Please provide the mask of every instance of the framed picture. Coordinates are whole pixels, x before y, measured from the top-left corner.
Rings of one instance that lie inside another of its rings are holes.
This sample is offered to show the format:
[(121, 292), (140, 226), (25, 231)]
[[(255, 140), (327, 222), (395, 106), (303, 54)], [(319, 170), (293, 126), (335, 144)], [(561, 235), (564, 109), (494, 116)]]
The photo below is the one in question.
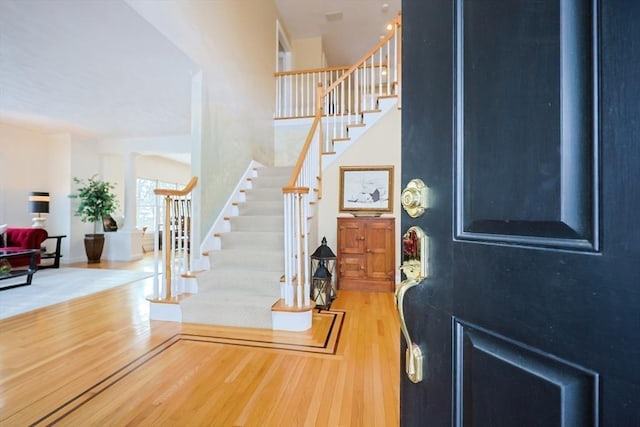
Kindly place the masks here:
[(376, 215), (393, 212), (393, 182), (394, 170), (393, 166), (342, 166), (340, 169), (340, 195), (339, 212), (356, 214), (365, 214)]

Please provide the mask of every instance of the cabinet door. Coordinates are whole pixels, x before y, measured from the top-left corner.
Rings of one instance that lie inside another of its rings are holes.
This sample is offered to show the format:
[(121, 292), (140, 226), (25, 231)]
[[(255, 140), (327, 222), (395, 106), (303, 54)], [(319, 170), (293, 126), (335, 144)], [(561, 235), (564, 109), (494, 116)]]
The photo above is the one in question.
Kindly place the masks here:
[(364, 254), (364, 243), (365, 237), (364, 228), (359, 221), (349, 218), (344, 219), (340, 218), (338, 220), (338, 249), (341, 254)]
[(354, 255), (342, 253), (342, 258), (340, 262), (340, 267), (339, 276), (342, 284), (344, 280), (355, 279), (361, 279), (365, 278), (365, 259), (363, 255)]
[(373, 280), (389, 280), (393, 281), (394, 277), (394, 229), (392, 221), (386, 221), (380, 220), (367, 223), (365, 229), (365, 248), (367, 277)]
[(338, 218), (338, 283), (339, 287), (349, 286), (349, 281), (361, 279), (365, 278), (364, 235), (364, 227), (360, 222), (352, 218)]

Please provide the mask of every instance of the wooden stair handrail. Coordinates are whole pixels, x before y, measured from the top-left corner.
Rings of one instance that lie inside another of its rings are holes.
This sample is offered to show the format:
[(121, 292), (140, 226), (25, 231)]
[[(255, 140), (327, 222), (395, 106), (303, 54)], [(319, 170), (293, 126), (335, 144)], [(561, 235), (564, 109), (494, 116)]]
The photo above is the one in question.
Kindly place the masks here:
[[(327, 72), (344, 70), (348, 70), (353, 66), (349, 65), (344, 66), (337, 66), (320, 68), (306, 69), (295, 70), (274, 72), (274, 77), (289, 76), (299, 75), (304, 74), (310, 74)], [(387, 63), (382, 63), (381, 66), (387, 66)], [(378, 67), (378, 64), (374, 64), (374, 67)], [(362, 67), (362, 63), (361, 63), (359, 68)]]
[[(177, 205), (178, 200), (190, 194), (195, 187), (198, 181), (198, 177), (192, 177), (185, 187), (181, 190), (173, 189), (154, 189), (155, 196), (162, 196), (164, 200), (164, 208), (163, 231), (162, 242), (164, 251), (163, 267), (164, 297), (161, 297), (162, 289), (158, 288), (154, 288), (154, 296), (151, 300), (154, 302), (164, 302), (177, 303), (177, 295), (174, 295), (172, 287), (172, 269), (176, 249), (187, 250), (186, 261), (187, 275), (182, 277), (189, 277), (191, 273), (190, 270), (190, 250), (186, 247), (191, 245), (191, 213), (192, 209), (188, 206), (181, 206)], [(154, 239), (154, 270), (157, 282), (158, 272), (159, 254), (158, 239)], [(179, 227), (177, 234), (181, 240), (184, 236), (188, 241), (182, 240), (182, 245), (179, 249), (175, 247), (175, 227)], [(174, 222), (172, 215), (172, 211), (178, 211), (180, 207), (185, 209), (176, 217), (180, 222)], [(182, 199), (187, 201), (188, 204), (190, 199)], [(156, 231), (160, 232), (159, 227)]]
[(192, 192), (193, 188), (196, 186), (198, 179), (197, 177), (192, 177), (185, 187), (181, 190), (167, 189), (154, 189), (154, 194), (158, 195), (169, 196), (183, 196), (188, 194)]
[(351, 67), (348, 65), (343, 66), (337, 66), (317, 68), (305, 69), (273, 72), (275, 77), (292, 75), (317, 73), (337, 71), (343, 70), (347, 70)]
[(323, 91), (321, 83), (318, 83), (317, 89), (316, 108), (316, 112), (315, 117), (305, 141), (293, 170), (289, 181), (283, 189), (283, 193), (295, 192), (296, 182), (304, 163), (305, 159), (313, 141), (313, 137), (320, 124), (322, 117), (322, 100), (320, 96)]

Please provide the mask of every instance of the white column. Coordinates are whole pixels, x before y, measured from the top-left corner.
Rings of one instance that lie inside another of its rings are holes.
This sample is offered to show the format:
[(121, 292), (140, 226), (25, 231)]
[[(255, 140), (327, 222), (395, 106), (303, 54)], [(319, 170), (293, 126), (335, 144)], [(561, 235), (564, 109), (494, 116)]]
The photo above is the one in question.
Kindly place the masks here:
[(105, 250), (102, 258), (113, 261), (131, 261), (143, 258), (142, 245), (142, 231), (136, 229), (136, 163), (137, 153), (130, 152), (124, 155), (124, 226), (114, 233), (105, 233)]
[(124, 205), (124, 224), (123, 231), (131, 231), (135, 229), (137, 216), (136, 203), (136, 189), (137, 185), (136, 174), (136, 159), (139, 154), (131, 152), (125, 155)]

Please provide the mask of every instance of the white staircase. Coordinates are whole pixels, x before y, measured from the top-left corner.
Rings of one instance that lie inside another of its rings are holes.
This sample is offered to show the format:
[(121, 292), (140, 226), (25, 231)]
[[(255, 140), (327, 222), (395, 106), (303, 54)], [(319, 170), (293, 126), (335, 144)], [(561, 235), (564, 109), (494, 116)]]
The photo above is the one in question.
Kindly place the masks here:
[(238, 215), (226, 218), (230, 231), (216, 234), (220, 249), (209, 251), (210, 270), (197, 274), (198, 294), (180, 301), (183, 322), (272, 329), (272, 307), (280, 298), (280, 278), (283, 272), (283, 213), (282, 188), (290, 177), (292, 169), (283, 167), (273, 168), (264, 167), (257, 170), (258, 176), (250, 179), (250, 189), (242, 190), (245, 201), (236, 204)]
[[(204, 240), (200, 250), (208, 252), (208, 261), (200, 264), (208, 270), (197, 275), (197, 295), (179, 299), (179, 310), (165, 310), (168, 314), (158, 312), (158, 319), (217, 325), (301, 331), (311, 328), (313, 303), (310, 299), (309, 245), (310, 239), (309, 221), (322, 193), (322, 171), (354, 143), (384, 115), (398, 104), (401, 73), (400, 59), (401, 19), (400, 14), (393, 22), (392, 29), (354, 65), (346, 68), (336, 80), (319, 82), (304, 77), (299, 83), (309, 86), (303, 89), (296, 84), (296, 90), (286, 90), (293, 81), (298, 82), (299, 76), (279, 73), (278, 88), (285, 89), (276, 99), (283, 102), (277, 118), (284, 120), (302, 117), (311, 110), (296, 103), (314, 103), (314, 118), (295, 166), (288, 168), (258, 168), (256, 178), (251, 167), (244, 173), (249, 179), (249, 188), (244, 188), (244, 177), (212, 226), (213, 234)], [(310, 95), (298, 97), (299, 89)], [(174, 299), (160, 303), (173, 303)]]
[[(244, 201), (231, 203), (233, 214), (223, 217), (224, 225), (217, 228), (226, 231), (216, 232), (208, 246), (216, 249), (208, 250), (209, 270), (197, 274), (197, 293), (180, 301), (180, 309), (183, 322), (253, 328), (274, 329), (274, 311), (271, 307), (281, 299), (281, 278), (283, 273), (284, 259), (283, 244), (284, 224), (282, 190), (291, 176), (293, 167), (260, 167), (255, 169), (256, 176), (248, 179), (248, 188), (241, 189), (231, 198)], [(364, 113), (363, 126), (349, 128), (348, 137), (334, 142), (334, 152), (323, 155), (323, 167), (328, 166), (363, 135), (390, 110), (397, 107), (397, 97), (386, 97), (378, 101), (378, 110)], [(292, 316), (300, 315), (294, 312)]]

